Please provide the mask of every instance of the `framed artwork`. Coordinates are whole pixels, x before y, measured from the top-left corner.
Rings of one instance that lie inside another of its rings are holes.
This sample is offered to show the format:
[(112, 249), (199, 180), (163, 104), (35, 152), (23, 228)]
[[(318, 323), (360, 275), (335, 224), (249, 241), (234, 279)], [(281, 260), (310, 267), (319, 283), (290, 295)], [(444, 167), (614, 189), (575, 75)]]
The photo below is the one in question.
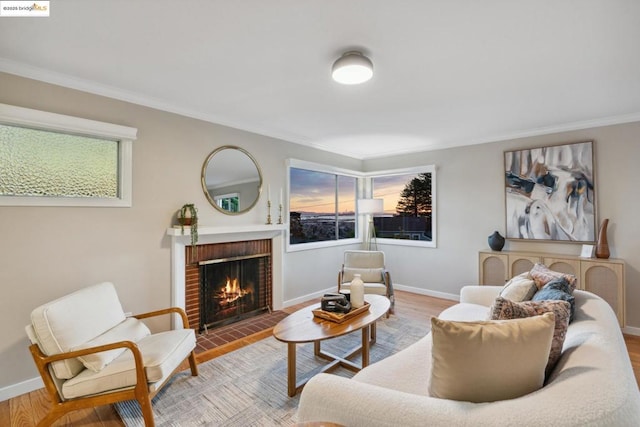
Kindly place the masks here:
[(597, 191), (594, 178), (594, 162), (593, 141), (504, 152), (505, 164), (506, 238), (546, 241), (591, 242), (596, 241), (596, 195)]

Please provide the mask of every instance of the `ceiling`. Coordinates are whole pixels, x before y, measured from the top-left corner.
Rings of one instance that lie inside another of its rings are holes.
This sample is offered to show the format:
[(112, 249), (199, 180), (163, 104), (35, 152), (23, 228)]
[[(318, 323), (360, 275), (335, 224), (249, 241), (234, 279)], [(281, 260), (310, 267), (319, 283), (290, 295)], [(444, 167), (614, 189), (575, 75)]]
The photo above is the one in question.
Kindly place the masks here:
[[(487, 0), (342, 0), (207, 0), (72, 0), (50, 2), (49, 18), (0, 18), (0, 70), (271, 136), (360, 159), (475, 144), (532, 135), (640, 120), (640, 2), (635, 0), (527, 1)], [(330, 80), (330, 65), (346, 50), (361, 49), (374, 63), (374, 78), (361, 86), (344, 86)]]

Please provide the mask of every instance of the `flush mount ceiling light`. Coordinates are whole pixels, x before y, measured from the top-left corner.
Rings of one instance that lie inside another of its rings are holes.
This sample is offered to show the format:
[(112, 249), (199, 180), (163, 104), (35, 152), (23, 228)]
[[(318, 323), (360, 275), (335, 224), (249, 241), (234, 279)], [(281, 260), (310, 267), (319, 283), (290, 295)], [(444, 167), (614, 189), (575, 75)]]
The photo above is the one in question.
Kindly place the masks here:
[(373, 76), (373, 65), (371, 61), (360, 52), (356, 51), (350, 51), (345, 53), (338, 59), (334, 62), (332, 69), (332, 78), (337, 82), (343, 84), (359, 84), (368, 81)]

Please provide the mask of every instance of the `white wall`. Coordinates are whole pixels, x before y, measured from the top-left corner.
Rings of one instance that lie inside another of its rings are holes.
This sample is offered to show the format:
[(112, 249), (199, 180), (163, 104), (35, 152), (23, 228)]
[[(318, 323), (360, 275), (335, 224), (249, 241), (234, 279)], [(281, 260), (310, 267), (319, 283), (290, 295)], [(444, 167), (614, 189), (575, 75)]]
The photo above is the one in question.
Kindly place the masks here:
[[(634, 171), (640, 155), (640, 123), (608, 127), (526, 139), (380, 159), (363, 162), (266, 137), (110, 99), (0, 73), (0, 102), (139, 128), (133, 148), (133, 208), (0, 207), (0, 337), (0, 400), (19, 388), (14, 385), (37, 376), (23, 328), (29, 321), (29, 312), (38, 305), (87, 285), (107, 280), (115, 283), (126, 311), (141, 312), (167, 306), (170, 300), (170, 251), (166, 228), (173, 224), (176, 211), (185, 203), (192, 202), (198, 206), (202, 225), (230, 225), (261, 224), (266, 220), (266, 202), (263, 197), (255, 208), (246, 214), (235, 216), (222, 215), (207, 203), (200, 184), (201, 164), (214, 148), (227, 144), (242, 146), (258, 160), (264, 175), (264, 183), (275, 189), (286, 186), (285, 159), (294, 158), (356, 170), (375, 170), (434, 164), (438, 167), (438, 248), (427, 250), (386, 245), (387, 261), (396, 283), (437, 294), (456, 295), (461, 286), (477, 282), (477, 251), (486, 247), (487, 236), (494, 230), (504, 231), (503, 150), (588, 140), (596, 141), (596, 165), (600, 218), (610, 217), (609, 238), (612, 256), (627, 260), (627, 312), (629, 325), (640, 327), (640, 314), (633, 310), (640, 302), (640, 229), (636, 219), (640, 206), (635, 190), (640, 182)], [(284, 300), (292, 302), (335, 286), (343, 251), (350, 246), (292, 252), (285, 255)], [(507, 248), (546, 250), (577, 254), (580, 246), (549, 244), (527, 245), (508, 242)]]

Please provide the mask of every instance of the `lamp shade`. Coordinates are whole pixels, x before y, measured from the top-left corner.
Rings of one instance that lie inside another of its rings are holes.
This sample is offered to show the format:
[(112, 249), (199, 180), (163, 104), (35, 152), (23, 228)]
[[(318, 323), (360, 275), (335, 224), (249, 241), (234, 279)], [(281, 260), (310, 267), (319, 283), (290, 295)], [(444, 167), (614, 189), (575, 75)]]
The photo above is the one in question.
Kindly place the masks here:
[(344, 84), (359, 84), (368, 81), (373, 76), (373, 65), (371, 61), (360, 52), (354, 51), (344, 53), (333, 65), (332, 70), (332, 78), (337, 82)]
[(384, 199), (358, 199), (357, 202), (358, 214), (374, 214), (383, 212), (383, 205)]

